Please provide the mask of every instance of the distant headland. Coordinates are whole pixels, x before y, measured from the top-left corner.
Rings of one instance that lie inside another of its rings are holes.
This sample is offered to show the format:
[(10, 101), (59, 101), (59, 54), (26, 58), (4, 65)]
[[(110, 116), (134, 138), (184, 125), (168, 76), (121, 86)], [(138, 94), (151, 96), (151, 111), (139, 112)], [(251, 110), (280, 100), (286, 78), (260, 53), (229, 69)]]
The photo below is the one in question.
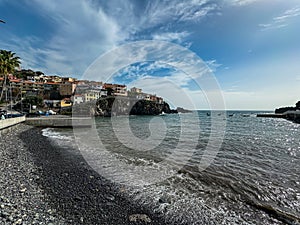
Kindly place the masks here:
[(295, 107), (289, 106), (291, 107), (283, 107), (276, 109), (275, 110), (275, 114), (282, 114), (284, 117), (285, 118), (292, 121), (296, 123), (300, 123), (300, 101), (298, 101), (295, 105)]
[(280, 113), (280, 114), (284, 113), (288, 111), (295, 111), (300, 110), (300, 101), (299, 101), (295, 104), (294, 108), (293, 106), (283, 107), (275, 109), (275, 113)]

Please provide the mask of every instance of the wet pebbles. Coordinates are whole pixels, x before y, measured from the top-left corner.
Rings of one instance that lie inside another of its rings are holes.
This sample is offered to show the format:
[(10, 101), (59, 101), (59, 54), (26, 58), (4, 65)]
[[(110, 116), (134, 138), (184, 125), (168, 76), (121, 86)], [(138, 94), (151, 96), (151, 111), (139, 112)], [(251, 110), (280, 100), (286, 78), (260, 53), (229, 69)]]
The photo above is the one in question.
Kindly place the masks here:
[(21, 124), (2, 134), (0, 144), (0, 224), (88, 224), (164, 224), (166, 223), (162, 217), (154, 214), (147, 209), (136, 202), (132, 202), (123, 195), (125, 187), (119, 187), (95, 173), (86, 163), (80, 154), (72, 154), (72, 151), (53, 146), (48, 138), (42, 136), (40, 129)]

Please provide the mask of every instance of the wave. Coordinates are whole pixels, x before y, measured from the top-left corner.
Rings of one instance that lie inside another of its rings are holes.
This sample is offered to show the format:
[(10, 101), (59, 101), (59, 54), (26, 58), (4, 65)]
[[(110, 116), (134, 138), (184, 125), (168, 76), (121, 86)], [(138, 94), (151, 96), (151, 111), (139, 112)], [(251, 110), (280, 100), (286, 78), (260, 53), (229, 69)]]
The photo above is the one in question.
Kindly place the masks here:
[(54, 130), (56, 129), (54, 128), (46, 128), (42, 130), (42, 135), (46, 137), (49, 137), (54, 139), (63, 140), (71, 140), (69, 141), (73, 140), (72, 136), (68, 135), (63, 135), (62, 132)]

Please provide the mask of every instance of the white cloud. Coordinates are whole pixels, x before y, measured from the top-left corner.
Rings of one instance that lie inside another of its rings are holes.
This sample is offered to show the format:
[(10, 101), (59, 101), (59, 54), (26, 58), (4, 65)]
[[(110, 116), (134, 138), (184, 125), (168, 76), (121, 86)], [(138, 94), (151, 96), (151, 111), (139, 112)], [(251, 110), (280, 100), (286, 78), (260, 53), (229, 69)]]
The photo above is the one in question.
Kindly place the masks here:
[(190, 91), (189, 89), (181, 87), (179, 84), (186, 82), (185, 79), (189, 79), (185, 76), (179, 76), (175, 75), (172, 77), (145, 77), (129, 84), (129, 86), (136, 86), (142, 88), (144, 92), (157, 94), (159, 96), (163, 96), (164, 99), (174, 107), (180, 106), (186, 108), (190, 109), (205, 108), (209, 108), (204, 94), (200, 91)]
[(264, 30), (273, 29), (277, 29), (285, 27), (289, 25), (289, 20), (295, 17), (300, 16), (300, 7), (294, 7), (294, 8), (286, 10), (278, 16), (274, 17), (269, 23), (265, 23), (259, 24), (259, 27), (261, 27), (263, 31)]
[(117, 44), (119, 40), (119, 26), (100, 9), (96, 9), (87, 1), (67, 1), (63, 2), (56, 0), (52, 1), (48, 0), (37, 0), (26, 2), (31, 9), (35, 10), (43, 16), (55, 26), (55, 33), (49, 33), (47, 42), (40, 39), (38, 41), (43, 44), (37, 48), (34, 40), (39, 38), (33, 36), (13, 37), (7, 43), (23, 60), (22, 67), (39, 68), (46, 73), (78, 76), (81, 75), (91, 62), (100, 55)]
[(300, 8), (298, 7), (294, 7), (294, 8), (287, 10), (281, 15), (272, 19), (275, 21), (278, 21), (283, 22), (287, 20), (289, 18), (295, 17), (300, 15)]
[(179, 22), (190, 21), (197, 21), (202, 18), (206, 16), (213, 11), (218, 9), (218, 5), (208, 0), (193, 0), (188, 2), (190, 3), (183, 2), (179, 0), (174, 0), (171, 4), (167, 1), (150, 1), (145, 12), (146, 14), (145, 19), (141, 21), (143, 24), (154, 25), (169, 22), (175, 21)]
[(205, 62), (209, 68), (210, 68), (212, 72), (215, 72), (216, 71), (218, 67), (222, 66), (222, 64), (218, 63), (217, 62), (215, 59), (214, 60), (210, 60), (206, 61)]
[(157, 61), (162, 64), (165, 64), (183, 71), (189, 75), (192, 79), (196, 79), (204, 75), (208, 72), (210, 72), (209, 68), (206, 65), (197, 55), (189, 50), (178, 45), (162, 41), (144, 41), (134, 42), (119, 47), (109, 52), (105, 55), (95, 61), (86, 75), (92, 79), (94, 76), (98, 76), (101, 70), (101, 76), (97, 78), (100, 79), (105, 80), (114, 74), (121, 69), (134, 63), (140, 62), (151, 61)]
[(259, 0), (230, 0), (231, 4), (237, 6), (242, 6), (246, 5), (251, 4), (258, 1)]
[(152, 34), (152, 36), (153, 40), (157, 40), (173, 42), (173, 41), (177, 43), (182, 43), (185, 38), (189, 35), (191, 34), (183, 30), (183, 32), (168, 32)]
[[(191, 33), (184, 31), (172, 32), (169, 26), (173, 23), (192, 21), (198, 21), (218, 9), (218, 6), (209, 0), (193, 0), (188, 4), (178, 0), (173, 0), (171, 5), (168, 1), (150, 1), (141, 7), (137, 8), (139, 4), (133, 4), (133, 2), (127, 0), (121, 1), (110, 1), (101, 5), (94, 1), (85, 0), (81, 1), (38, 0), (31, 1), (27, 0), (26, 3), (28, 8), (35, 11), (45, 18), (55, 29), (54, 33), (48, 33), (47, 42), (41, 40), (45, 44), (37, 49), (33, 42), (26, 40), (33, 37), (26, 37), (18, 38), (18, 44), (14, 48), (16, 52), (20, 52), (24, 59), (23, 66), (40, 67), (47, 73), (52, 73), (67, 74), (79, 77), (95, 58), (121, 43), (125, 43), (129, 40), (136, 40), (141, 39), (140, 32), (160, 26), (159, 32), (147, 34), (149, 35), (143, 38), (150, 38), (158, 40), (170, 41), (186, 45), (185, 40)], [(17, 42), (10, 41), (11, 46)]]

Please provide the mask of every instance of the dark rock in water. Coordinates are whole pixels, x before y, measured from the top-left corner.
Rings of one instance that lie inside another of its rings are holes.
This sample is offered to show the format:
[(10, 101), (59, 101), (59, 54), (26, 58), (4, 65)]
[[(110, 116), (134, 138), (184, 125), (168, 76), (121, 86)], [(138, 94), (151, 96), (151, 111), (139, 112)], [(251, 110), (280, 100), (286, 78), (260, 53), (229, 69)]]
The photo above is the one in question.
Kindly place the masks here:
[(180, 113), (190, 113), (193, 111), (185, 109), (181, 107), (177, 107), (177, 109), (176, 110)]
[(106, 117), (122, 115), (158, 115), (164, 113), (170, 114), (171, 113), (178, 113), (177, 110), (170, 109), (169, 104), (165, 102), (161, 103), (158, 103), (154, 101), (142, 100), (138, 100), (134, 98), (126, 97), (118, 97), (111, 96), (99, 99), (95, 102), (90, 102), (73, 106), (73, 113), (80, 115), (85, 115), (102, 116)]
[(281, 114), (286, 112), (289, 111), (294, 111), (297, 109), (294, 107), (280, 107), (282, 108), (275, 109), (275, 113), (277, 114)]
[(295, 107), (284, 107), (276, 109), (275, 108), (275, 113), (278, 114), (282, 114), (284, 115), (286, 119), (290, 120), (296, 123), (300, 123), (300, 112), (299, 114), (300, 106), (300, 101), (298, 101), (295, 105)]
[(281, 114), (286, 112), (289, 111), (293, 111), (300, 110), (300, 101), (298, 101), (295, 105), (295, 107), (290, 106), (288, 107), (283, 107), (275, 109), (275, 113)]

